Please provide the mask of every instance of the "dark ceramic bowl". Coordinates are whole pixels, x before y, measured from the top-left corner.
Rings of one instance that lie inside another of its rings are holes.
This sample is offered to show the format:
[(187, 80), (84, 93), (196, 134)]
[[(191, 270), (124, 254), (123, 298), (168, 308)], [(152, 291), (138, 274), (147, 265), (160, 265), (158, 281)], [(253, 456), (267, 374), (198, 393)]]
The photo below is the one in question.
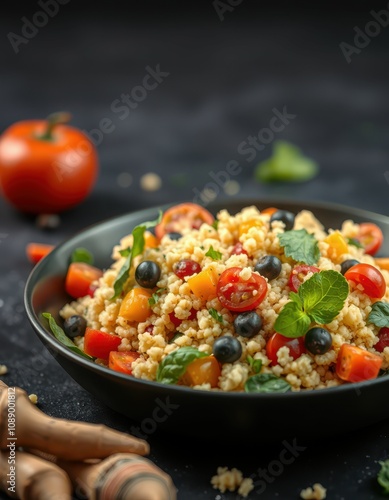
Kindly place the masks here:
[[(49, 331), (40, 313), (48, 310), (59, 320), (58, 311), (69, 299), (64, 290), (64, 280), (70, 255), (75, 248), (81, 246), (93, 251), (96, 265), (104, 269), (110, 265), (112, 247), (137, 224), (154, 219), (158, 212), (158, 207), (127, 214), (95, 225), (77, 234), (58, 246), (32, 270), (25, 288), (25, 305), (29, 320), (39, 338), (64, 369), (84, 388), (111, 408), (140, 423), (140, 427), (147, 434), (160, 429), (187, 436), (197, 436), (205, 439), (238, 441), (249, 440), (249, 442), (293, 437), (315, 438), (353, 430), (389, 417), (389, 377), (385, 376), (369, 381), (320, 390), (279, 394), (216, 393), (146, 381), (127, 376), (98, 365), (75, 354), (58, 342)], [(343, 220), (352, 219), (357, 222), (369, 221), (377, 223), (383, 230), (387, 247), (379, 252), (383, 255), (389, 255), (389, 217), (340, 205), (272, 199), (262, 200), (243, 199), (229, 202), (225, 205), (215, 203), (207, 207), (214, 213), (224, 207), (234, 214), (246, 205), (257, 205), (260, 209), (271, 205), (296, 212), (302, 209), (310, 209), (326, 227), (339, 228)]]

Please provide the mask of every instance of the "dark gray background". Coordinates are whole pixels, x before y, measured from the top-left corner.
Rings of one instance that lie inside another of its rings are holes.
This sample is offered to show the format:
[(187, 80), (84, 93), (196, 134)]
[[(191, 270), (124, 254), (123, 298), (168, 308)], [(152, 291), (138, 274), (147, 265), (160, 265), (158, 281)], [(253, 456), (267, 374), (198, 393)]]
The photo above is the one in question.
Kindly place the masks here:
[[(384, 175), (389, 169), (389, 128), (388, 65), (389, 30), (385, 28), (348, 64), (339, 47), (342, 42), (353, 44), (355, 25), (363, 29), (372, 18), (369, 10), (388, 6), (358, 1), (353, 8), (298, 4), (258, 7), (245, 0), (220, 21), (210, 0), (195, 8), (195, 3), (166, 6), (145, 2), (142, 10), (113, 1), (101, 10), (93, 3), (72, 1), (60, 7), (59, 13), (15, 55), (6, 34), (21, 31), (23, 15), (30, 19), (39, 8), (36, 3), (14, 5), (0, 19), (0, 93), (1, 97), (0, 132), (19, 119), (43, 118), (51, 112), (64, 109), (73, 113), (73, 124), (88, 131), (96, 127), (102, 118), (111, 118), (116, 128), (99, 145), (100, 171), (98, 181), (88, 200), (61, 216), (61, 226), (52, 232), (39, 229), (31, 217), (22, 216), (0, 198), (0, 363), (8, 364), (9, 374), (3, 380), (38, 394), (40, 408), (51, 415), (103, 423), (124, 431), (130, 428), (128, 420), (112, 412), (79, 387), (40, 346), (25, 316), (22, 296), (24, 284), (31, 268), (23, 252), (28, 241), (57, 243), (86, 226), (106, 218), (153, 205), (194, 199), (194, 188), (201, 189), (212, 180), (208, 172), (224, 170), (228, 160), (237, 160), (243, 172), (235, 178), (242, 188), (236, 197), (280, 197), (335, 202), (388, 214), (389, 185)], [(372, 428), (324, 442), (310, 443), (300, 457), (269, 485), (260, 498), (297, 498), (301, 489), (317, 481), (328, 487), (328, 499), (383, 498), (375, 479), (379, 461), (388, 457), (388, 421)], [(277, 458), (283, 446), (274, 435), (274, 445), (254, 449), (255, 458), (248, 459), (249, 443), (243, 443), (242, 449), (230, 449), (228, 435), (224, 446), (207, 443), (182, 442), (168, 436), (150, 435), (151, 458), (173, 476), (181, 499), (214, 499), (218, 492), (210, 487), (209, 481), (219, 465), (241, 468), (247, 477)], [(308, 183), (263, 185), (253, 180), (254, 165), (271, 154), (270, 144), (250, 164), (237, 150), (239, 143), (268, 125), (274, 108), (284, 107), (297, 117), (276, 137), (291, 141), (320, 164), (320, 174)], [(147, 65), (171, 73), (124, 121), (110, 110), (112, 102), (141, 82)], [(164, 182), (161, 189), (152, 193), (141, 190), (138, 183), (142, 173), (157, 172)], [(117, 176), (125, 171), (131, 174), (134, 182), (127, 188), (118, 187)], [(330, 408), (328, 425), (336, 426), (337, 408)], [(233, 492), (219, 498), (237, 498)]]

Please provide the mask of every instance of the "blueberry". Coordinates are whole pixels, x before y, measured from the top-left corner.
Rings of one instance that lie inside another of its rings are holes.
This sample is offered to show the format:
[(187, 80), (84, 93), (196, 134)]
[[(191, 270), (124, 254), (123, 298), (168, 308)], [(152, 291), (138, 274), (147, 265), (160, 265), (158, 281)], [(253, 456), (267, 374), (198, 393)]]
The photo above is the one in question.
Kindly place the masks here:
[(262, 326), (262, 320), (260, 316), (254, 311), (248, 311), (240, 314), (235, 318), (234, 323), (235, 332), (239, 335), (245, 337), (250, 338), (256, 335), (260, 330)]
[(167, 233), (167, 236), (172, 240), (178, 240), (182, 238), (182, 234), (178, 232), (169, 232), (171, 233)]
[(161, 271), (159, 265), (152, 261), (147, 261), (147, 260), (140, 263), (137, 267), (135, 271), (135, 278), (137, 282), (141, 287), (148, 288), (154, 288), (159, 280), (160, 279)]
[(74, 315), (69, 317), (65, 320), (63, 325), (63, 329), (66, 335), (70, 338), (74, 338), (78, 336), (84, 336), (87, 325), (87, 323), (84, 317), (78, 315)]
[(282, 264), (279, 258), (275, 256), (271, 255), (266, 255), (259, 260), (255, 266), (254, 270), (270, 281), (278, 277), (281, 272), (282, 268)]
[(359, 264), (359, 261), (355, 259), (347, 259), (341, 263), (341, 273), (344, 275), (349, 269), (355, 265)]
[(332, 338), (330, 333), (326, 329), (319, 327), (314, 327), (307, 332), (305, 336), (305, 346), (308, 351), (313, 354), (316, 355), (324, 354), (329, 351), (332, 345)]
[(270, 220), (270, 224), (275, 221), (280, 221), (284, 223), (285, 227), (285, 231), (292, 230), (294, 226), (295, 218), (295, 214), (289, 211), (283, 210), (278, 210), (272, 214)]
[(213, 353), (219, 362), (224, 363), (232, 363), (240, 358), (242, 354), (242, 346), (238, 339), (234, 337), (225, 335), (215, 340), (213, 347)]

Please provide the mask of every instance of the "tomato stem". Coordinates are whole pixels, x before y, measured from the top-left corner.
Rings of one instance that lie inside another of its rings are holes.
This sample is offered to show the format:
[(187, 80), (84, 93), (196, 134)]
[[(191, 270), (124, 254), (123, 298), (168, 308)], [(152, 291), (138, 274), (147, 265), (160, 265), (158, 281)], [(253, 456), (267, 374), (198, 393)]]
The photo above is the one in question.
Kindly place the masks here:
[(66, 112), (58, 112), (50, 114), (47, 118), (47, 127), (43, 134), (38, 136), (39, 139), (44, 140), (49, 140), (47, 141), (53, 140), (52, 134), (55, 127), (59, 124), (64, 124), (70, 121), (72, 117), (70, 113)]

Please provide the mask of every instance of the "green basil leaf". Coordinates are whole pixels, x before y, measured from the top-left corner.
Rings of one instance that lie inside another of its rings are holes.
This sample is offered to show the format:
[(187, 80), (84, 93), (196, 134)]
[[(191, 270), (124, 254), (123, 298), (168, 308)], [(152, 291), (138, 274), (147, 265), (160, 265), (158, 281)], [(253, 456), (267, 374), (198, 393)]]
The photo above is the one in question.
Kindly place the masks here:
[(273, 374), (267, 373), (253, 375), (248, 378), (245, 384), (245, 392), (252, 393), (284, 393), (290, 391), (291, 387), (289, 383), (284, 379), (278, 377)]
[(356, 247), (359, 248), (363, 249), (364, 247), (360, 242), (358, 239), (354, 238), (348, 238), (347, 242), (348, 244)]
[(294, 230), (286, 231), (278, 235), (281, 247), (284, 247), (284, 252), (287, 257), (290, 257), (297, 262), (302, 262), (309, 265), (312, 265), (316, 264), (320, 257), (320, 250), (319, 252), (318, 242), (314, 236), (306, 231), (306, 229), (300, 229), (298, 230)]
[(367, 318), (368, 322), (372, 323), (378, 327), (382, 328), (383, 327), (389, 327), (389, 304), (381, 301), (377, 301), (372, 305), (372, 309)]
[(221, 260), (223, 256), (221, 252), (214, 250), (212, 244), (207, 252), (206, 252), (205, 256), (211, 257), (214, 260)]
[(378, 483), (384, 488), (384, 493), (389, 493), (389, 461), (388, 459), (384, 461), (379, 461), (379, 463), (381, 467), (380, 471), (378, 472), (377, 479)]
[(308, 315), (303, 311), (301, 309), (297, 303), (292, 301), (287, 303), (282, 309), (275, 322), (274, 327), (275, 331), (285, 336), (285, 337), (294, 338), (304, 336), (310, 327), (311, 321)]
[(217, 230), (218, 229), (219, 221), (216, 219), (215, 219), (212, 224), (212, 227)]
[(148, 299), (148, 302), (151, 307), (155, 305), (158, 301), (160, 297), (160, 293), (161, 295), (165, 290), (166, 292), (166, 288), (160, 288), (155, 292), (153, 293), (151, 298)]
[(208, 311), (212, 318), (213, 318), (217, 321), (221, 323), (225, 322), (223, 320), (223, 319), (222, 315), (215, 309), (214, 308), (210, 308)]
[(144, 234), (147, 229), (156, 225), (161, 221), (162, 215), (161, 210), (157, 219), (153, 221), (148, 221), (141, 224), (135, 227), (132, 232), (133, 240), (133, 245), (131, 250), (128, 254), (124, 263), (118, 274), (113, 286), (114, 290), (114, 294), (111, 298), (112, 301), (119, 296), (123, 290), (123, 288), (129, 276), (133, 258), (141, 254), (144, 250), (145, 242)]
[(126, 257), (130, 254), (131, 250), (131, 247), (127, 247), (127, 248), (120, 250), (119, 249), (119, 253), (122, 257)]
[(252, 356), (248, 355), (247, 357), (247, 361), (251, 368), (254, 373), (257, 374), (261, 371), (262, 365), (262, 360), (260, 359), (254, 359)]
[(166, 356), (160, 363), (157, 370), (156, 381), (165, 384), (176, 384), (180, 378), (185, 372), (188, 365), (196, 359), (207, 356), (207, 354), (198, 350), (199, 349), (189, 346), (185, 347), (182, 347)]
[(88, 359), (92, 360), (93, 358), (87, 354), (75, 345), (73, 341), (68, 337), (60, 326), (56, 322), (54, 318), (51, 314), (47, 312), (42, 312), (42, 316), (47, 319), (51, 330), (57, 340), (64, 345), (74, 352)]
[(331, 270), (325, 270), (318, 273), (314, 273), (311, 278), (302, 283), (298, 289), (298, 294), (303, 304), (303, 311), (315, 322), (321, 324), (326, 324), (331, 322), (340, 312), (349, 293), (349, 286), (347, 280), (341, 273)]
[(71, 262), (83, 262), (92, 265), (94, 261), (94, 258), (91, 252), (85, 248), (81, 247), (77, 247), (72, 253), (71, 258)]
[(259, 163), (255, 169), (254, 174), (256, 179), (261, 182), (275, 182), (279, 181), (288, 182), (293, 182), (306, 181), (316, 176), (319, 170), (317, 162), (303, 155), (298, 147), (285, 141), (274, 141), (273, 145), (273, 149), (271, 157)]

